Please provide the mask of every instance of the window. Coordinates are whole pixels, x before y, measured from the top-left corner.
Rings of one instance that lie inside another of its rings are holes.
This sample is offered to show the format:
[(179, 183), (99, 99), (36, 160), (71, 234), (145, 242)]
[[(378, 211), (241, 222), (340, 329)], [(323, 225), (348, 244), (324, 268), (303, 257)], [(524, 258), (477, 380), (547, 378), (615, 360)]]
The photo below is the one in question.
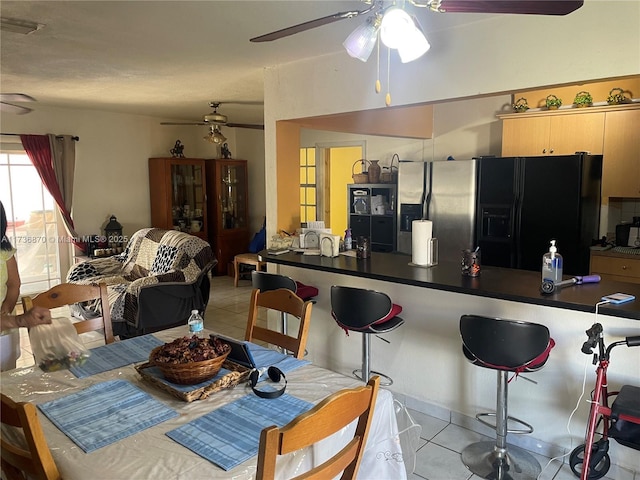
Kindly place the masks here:
[(35, 168), (30, 160), (20, 145), (7, 146), (3, 145), (0, 154), (0, 198), (6, 211), (8, 223), (7, 236), (17, 251), (16, 257), (22, 284), (20, 294), (32, 294), (41, 292), (61, 282), (61, 252), (67, 263), (70, 243), (64, 241), (67, 236), (54, 201), (48, 191), (43, 185)]
[(303, 223), (317, 220), (317, 206), (318, 202), (317, 198), (316, 177), (317, 173), (316, 164), (316, 149), (315, 148), (300, 148), (300, 218)]

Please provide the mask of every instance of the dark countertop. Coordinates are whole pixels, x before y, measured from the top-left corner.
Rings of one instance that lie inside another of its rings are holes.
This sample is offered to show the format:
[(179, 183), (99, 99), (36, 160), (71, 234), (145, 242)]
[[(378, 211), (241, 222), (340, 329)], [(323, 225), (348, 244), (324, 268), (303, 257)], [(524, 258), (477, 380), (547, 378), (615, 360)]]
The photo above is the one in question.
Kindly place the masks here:
[[(595, 305), (605, 295), (618, 292), (635, 295), (636, 300), (620, 305), (601, 305), (597, 313), (619, 317), (640, 320), (640, 285), (603, 279), (600, 283), (577, 285), (563, 288), (550, 295), (540, 294), (541, 273), (529, 271), (483, 266), (479, 277), (473, 278), (460, 275), (460, 263), (444, 261), (435, 266), (428, 268), (410, 266), (411, 256), (397, 253), (372, 253), (371, 258), (362, 260), (342, 255), (334, 258), (307, 255), (291, 252), (278, 255), (269, 255), (266, 250), (259, 253), (264, 261), (271, 263), (384, 281), (478, 296), (586, 312), (595, 312)], [(572, 277), (564, 276), (566, 280)]]
[(618, 252), (611, 249), (607, 250), (591, 250), (590, 255), (593, 256), (614, 257), (615, 258), (624, 258), (632, 260), (640, 260), (640, 254), (634, 253), (636, 254)]

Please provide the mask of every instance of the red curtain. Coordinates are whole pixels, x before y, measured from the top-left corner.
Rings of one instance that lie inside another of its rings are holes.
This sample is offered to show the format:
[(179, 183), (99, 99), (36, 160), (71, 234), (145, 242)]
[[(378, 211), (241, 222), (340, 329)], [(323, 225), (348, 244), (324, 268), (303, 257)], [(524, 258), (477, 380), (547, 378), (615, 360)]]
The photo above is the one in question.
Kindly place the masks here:
[(54, 199), (68, 225), (74, 227), (73, 220), (71, 219), (70, 212), (66, 210), (65, 203), (55, 175), (51, 150), (48, 136), (44, 135), (20, 135), (21, 141), (26, 152), (36, 169), (43, 183)]

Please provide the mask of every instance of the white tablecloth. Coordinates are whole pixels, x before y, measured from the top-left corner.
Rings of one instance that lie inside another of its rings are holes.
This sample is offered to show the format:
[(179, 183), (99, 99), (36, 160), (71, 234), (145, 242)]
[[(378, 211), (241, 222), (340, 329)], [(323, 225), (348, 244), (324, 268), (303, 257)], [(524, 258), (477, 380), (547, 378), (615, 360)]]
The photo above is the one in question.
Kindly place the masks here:
[[(68, 370), (46, 373), (35, 367), (2, 372), (1, 378), (2, 392), (17, 401), (28, 401), (38, 404), (72, 393), (106, 380), (126, 379), (179, 413), (177, 417), (88, 454), (84, 452), (43, 415), (39, 414), (46, 438), (62, 477), (66, 480), (169, 479), (251, 479), (255, 477), (255, 457), (229, 471), (225, 471), (170, 439), (165, 433), (251, 392), (250, 388), (242, 385), (215, 393), (206, 399), (188, 403), (180, 400), (142, 380), (132, 365), (79, 380)], [(392, 395), (388, 390), (380, 389), (371, 429), (358, 478), (376, 480), (401, 480), (406, 478), (399, 439)], [(335, 391), (360, 385), (359, 380), (312, 365), (306, 365), (287, 374), (287, 393), (301, 399), (316, 403)], [(327, 455), (341, 448), (345, 442), (340, 440), (354, 429), (353, 425), (310, 449), (283, 457), (278, 460), (278, 474), (281, 479), (291, 478), (298, 467), (321, 463)], [(181, 335), (185, 329), (179, 328), (153, 334), (164, 341), (169, 341)]]

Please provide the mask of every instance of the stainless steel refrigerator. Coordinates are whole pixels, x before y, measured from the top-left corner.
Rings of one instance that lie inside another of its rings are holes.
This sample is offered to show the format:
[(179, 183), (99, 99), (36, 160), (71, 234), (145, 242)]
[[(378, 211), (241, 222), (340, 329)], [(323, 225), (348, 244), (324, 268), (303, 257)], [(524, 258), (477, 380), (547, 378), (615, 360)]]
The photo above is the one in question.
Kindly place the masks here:
[(400, 161), (398, 169), (398, 195), (397, 222), (398, 228), (397, 251), (412, 254), (411, 226), (413, 220), (424, 219), (433, 221), (433, 236), (438, 239), (438, 251), (440, 261), (447, 260), (460, 261), (462, 249), (474, 248), (477, 164), (476, 160), (420, 162)]
[(602, 155), (574, 154), (576, 155), (531, 157), (479, 158), (477, 231), (482, 264), (536, 271), (541, 271), (542, 256), (549, 250), (550, 240), (555, 239), (559, 252), (563, 257), (565, 275), (587, 275), (589, 271), (589, 248), (594, 240), (599, 238), (600, 198), (602, 167)]

